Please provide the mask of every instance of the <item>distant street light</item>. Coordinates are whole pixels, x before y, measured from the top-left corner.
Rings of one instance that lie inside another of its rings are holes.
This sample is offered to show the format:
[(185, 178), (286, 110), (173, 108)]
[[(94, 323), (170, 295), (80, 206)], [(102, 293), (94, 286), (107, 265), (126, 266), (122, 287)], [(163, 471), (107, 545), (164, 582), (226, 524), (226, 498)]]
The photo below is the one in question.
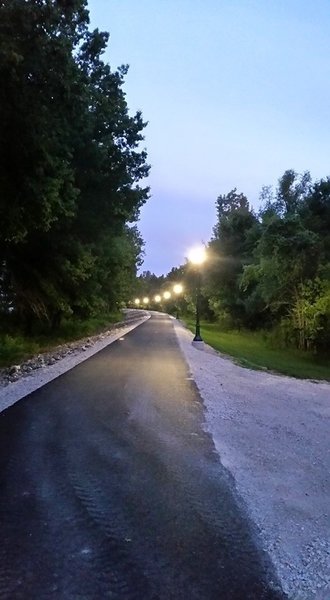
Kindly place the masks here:
[(155, 295), (154, 299), (156, 303), (160, 303), (161, 301), (161, 297), (158, 293), (157, 295)]
[(149, 302), (149, 298), (148, 297), (144, 297), (143, 299), (143, 303), (146, 304), (150, 303)]
[(163, 295), (164, 299), (167, 300), (171, 298), (171, 293), (169, 291), (165, 291)]
[(140, 299), (139, 298), (135, 298), (134, 302), (136, 306), (137, 304), (137, 307), (140, 303)]
[(189, 254), (188, 255), (188, 259), (192, 264), (196, 265), (200, 265), (204, 263), (206, 259), (206, 251), (204, 246), (199, 246), (201, 247), (196, 247), (190, 250)]
[[(178, 296), (183, 293), (183, 286), (180, 284), (176, 284), (173, 286), (173, 290), (177, 297)], [(179, 309), (178, 300), (177, 298), (176, 311), (176, 318), (179, 319)]]
[(175, 284), (173, 288), (174, 293), (179, 295), (180, 294), (183, 292), (183, 286), (180, 284)]
[(189, 261), (196, 267), (196, 318), (195, 337), (193, 338), (193, 342), (203, 342), (200, 332), (200, 314), (201, 292), (201, 265), (205, 262), (206, 258), (206, 253), (205, 248), (203, 246), (192, 249), (189, 253), (188, 256)]

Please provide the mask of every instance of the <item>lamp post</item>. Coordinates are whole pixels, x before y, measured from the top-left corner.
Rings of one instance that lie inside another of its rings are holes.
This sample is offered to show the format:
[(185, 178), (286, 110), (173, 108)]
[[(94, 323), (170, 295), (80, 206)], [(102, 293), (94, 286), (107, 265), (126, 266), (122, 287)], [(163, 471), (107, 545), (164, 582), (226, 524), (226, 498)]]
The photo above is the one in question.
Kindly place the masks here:
[(195, 335), (192, 342), (203, 342), (200, 331), (200, 314), (201, 292), (201, 265), (205, 262), (206, 258), (206, 252), (204, 246), (195, 248), (190, 251), (188, 257), (189, 261), (195, 266), (196, 270), (196, 314)]

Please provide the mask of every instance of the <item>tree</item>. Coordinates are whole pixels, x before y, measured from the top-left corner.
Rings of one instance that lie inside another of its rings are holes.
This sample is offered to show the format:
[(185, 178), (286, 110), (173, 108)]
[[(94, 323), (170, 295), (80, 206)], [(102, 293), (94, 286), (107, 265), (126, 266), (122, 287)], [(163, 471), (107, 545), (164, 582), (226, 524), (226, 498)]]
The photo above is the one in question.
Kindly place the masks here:
[(244, 323), (246, 314), (244, 303), (239, 284), (244, 265), (251, 263), (254, 246), (259, 235), (259, 225), (258, 220), (249, 206), (248, 200), (244, 194), (238, 194), (236, 188), (227, 194), (219, 196), (216, 202), (217, 215), (218, 219), (213, 231), (213, 237), (208, 246), (209, 260), (206, 266), (206, 290), (210, 298), (210, 306), (219, 314), (224, 315), (229, 314), (233, 322), (239, 326)]
[(320, 260), (324, 267), (330, 263), (330, 176), (317, 182), (312, 186), (299, 209), (299, 214), (303, 223), (306, 228), (314, 233), (318, 236), (320, 243)]
[[(101, 59), (108, 40), (108, 34), (87, 29), (89, 21), (85, 0), (0, 0), (0, 72), (2, 83), (0, 94), (0, 137), (1, 168), (0, 175), (0, 216), (2, 223), (0, 238), (0, 273), (1, 297), (7, 297), (25, 322), (35, 317), (56, 320), (59, 314), (93, 310), (100, 302), (115, 303), (117, 291), (125, 286), (119, 284), (119, 270), (135, 272), (142, 248), (136, 230), (129, 231), (126, 226), (137, 220), (140, 208), (148, 197), (148, 187), (139, 187), (139, 181), (147, 176), (146, 152), (139, 147), (145, 125), (140, 112), (130, 117), (122, 86), (128, 68), (122, 67), (113, 72)], [(110, 272), (114, 283), (111, 295), (105, 281)]]
[(273, 326), (281, 325), (281, 330), (287, 342), (293, 343), (302, 349), (324, 347), (324, 339), (328, 336), (330, 316), (327, 312), (328, 303), (326, 299), (329, 279), (329, 256), (330, 192), (329, 179), (312, 184), (308, 172), (301, 176), (287, 170), (280, 180), (278, 188), (275, 194), (269, 188), (262, 191), (266, 202), (260, 213), (261, 235), (254, 252), (255, 262), (245, 266), (240, 283), (247, 303), (252, 304), (264, 315), (268, 315)]
[(309, 172), (306, 172), (299, 176), (294, 170), (291, 169), (286, 171), (280, 179), (279, 179), (275, 203), (275, 208), (280, 215), (292, 215), (297, 213), (299, 205), (303, 202), (311, 187), (311, 177)]
[(147, 270), (142, 272), (138, 277), (136, 283), (135, 291), (138, 296), (143, 296), (152, 297), (156, 294), (159, 294), (161, 290), (165, 280), (165, 276), (158, 276), (151, 272), (152, 271)]
[(24, 241), (28, 234), (35, 231), (48, 231), (61, 216), (68, 217), (74, 214), (78, 190), (74, 184), (74, 173), (70, 165), (72, 153), (70, 134), (77, 115), (77, 108), (81, 94), (77, 85), (76, 68), (73, 52), (81, 30), (86, 27), (87, 15), (83, 2), (66, 2), (3, 0), (0, 4), (0, 75), (1, 79), (0, 104), (1, 115), (0, 126), (0, 193), (1, 197), (0, 212), (1, 227), (0, 240), (3, 245)]

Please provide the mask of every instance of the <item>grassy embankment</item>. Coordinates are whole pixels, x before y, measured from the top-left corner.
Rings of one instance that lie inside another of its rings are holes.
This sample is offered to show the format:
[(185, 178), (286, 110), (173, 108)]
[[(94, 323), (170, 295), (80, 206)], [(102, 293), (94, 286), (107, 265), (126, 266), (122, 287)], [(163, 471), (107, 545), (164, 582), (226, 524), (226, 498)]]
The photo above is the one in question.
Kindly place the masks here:
[(25, 336), (18, 333), (14, 330), (6, 333), (0, 333), (0, 368), (19, 363), (39, 353), (45, 352), (50, 350), (61, 344), (97, 334), (105, 330), (115, 323), (124, 320), (120, 311), (92, 318), (83, 321), (73, 320), (68, 320), (63, 322), (59, 329), (52, 333), (48, 331), (40, 332), (36, 333), (32, 336)]
[[(317, 380), (326, 380), (330, 381), (330, 359), (326, 357), (317, 357), (312, 354), (291, 349), (278, 349), (271, 346), (266, 336), (258, 332), (239, 331), (222, 332), (220, 325), (215, 323), (201, 322), (201, 329), (202, 336), (205, 342), (220, 352), (232, 356), (236, 362), (243, 366), (259, 370), (268, 370), (299, 378), (307, 378)], [(186, 324), (189, 329), (194, 332), (194, 319), (185, 319)]]

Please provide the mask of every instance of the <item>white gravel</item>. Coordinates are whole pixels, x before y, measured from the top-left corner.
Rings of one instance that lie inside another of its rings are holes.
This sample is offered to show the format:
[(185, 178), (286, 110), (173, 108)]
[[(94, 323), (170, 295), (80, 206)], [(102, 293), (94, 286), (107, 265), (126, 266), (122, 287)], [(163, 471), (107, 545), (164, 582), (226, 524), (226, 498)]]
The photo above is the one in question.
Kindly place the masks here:
[[(257, 527), (264, 547), (270, 555), (284, 589), (292, 600), (330, 600), (330, 427), (330, 384), (297, 379), (242, 368), (205, 345), (203, 351), (192, 346), (192, 334), (173, 319), (175, 330), (182, 350), (205, 405), (205, 428), (211, 434), (223, 465), (228, 468), (235, 479), (237, 490)], [(149, 317), (144, 315), (141, 319), (105, 336), (91, 347), (80, 350), (52, 365), (43, 367), (0, 389), (0, 411), (6, 408), (89, 357), (145, 321)]]
[(292, 600), (330, 600), (330, 384), (326, 382), (311, 382), (242, 368), (205, 345), (204, 350), (196, 349), (191, 343), (193, 335), (174, 320), (176, 333), (181, 347), (205, 405), (205, 428), (211, 434), (223, 465), (230, 470), (235, 479), (237, 490), (253, 520), (259, 529), (264, 548), (268, 551), (284, 589)]

